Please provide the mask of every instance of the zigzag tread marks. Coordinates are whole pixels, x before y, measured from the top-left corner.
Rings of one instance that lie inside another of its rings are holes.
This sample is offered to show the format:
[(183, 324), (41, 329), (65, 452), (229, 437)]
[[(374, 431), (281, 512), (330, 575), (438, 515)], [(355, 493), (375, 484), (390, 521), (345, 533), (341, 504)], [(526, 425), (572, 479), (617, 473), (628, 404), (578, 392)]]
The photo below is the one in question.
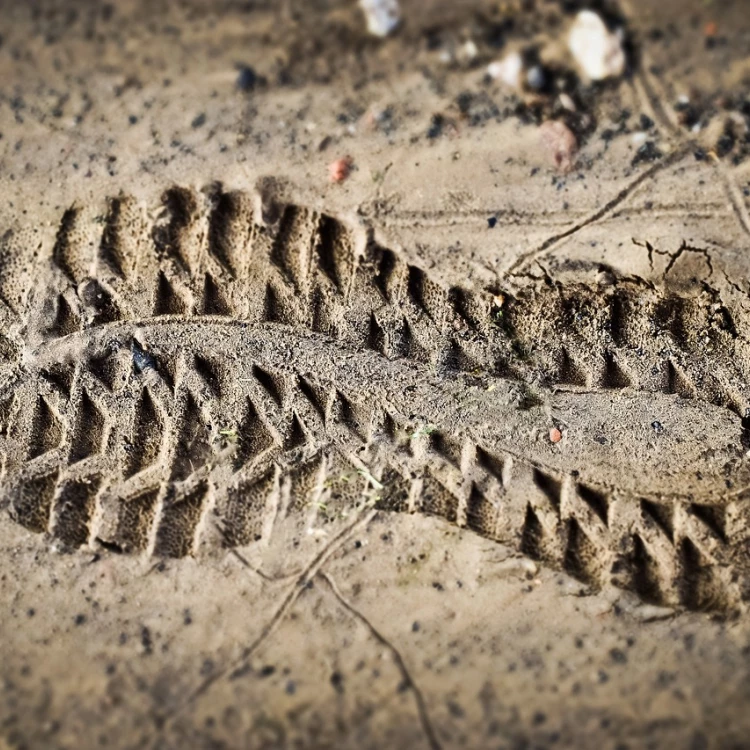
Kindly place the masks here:
[(380, 481), (383, 487), (377, 507), (385, 511), (398, 512), (408, 512), (410, 503), (410, 486), (408, 480), (397, 470), (389, 465), (381, 474)]
[(6, 437), (10, 434), (14, 417), (14, 410), (16, 402), (15, 394), (12, 393), (1, 401), (0, 402), (0, 437)]
[(252, 401), (248, 398), (246, 402), (244, 414), (240, 423), (238, 430), (239, 437), (233, 460), (235, 471), (265, 452), (275, 444), (274, 436), (269, 430)]
[(53, 510), (53, 518), (51, 526), (51, 532), (54, 537), (67, 547), (74, 548), (82, 546), (88, 542), (90, 536), (91, 524), (95, 509), (96, 497), (102, 482), (101, 477), (96, 476), (69, 480), (63, 483), (57, 495)]
[(485, 494), (476, 485), (472, 484), (467, 504), (466, 517), (466, 526), (485, 538), (494, 540), (498, 538), (498, 509)]
[(546, 546), (546, 535), (542, 524), (537, 514), (530, 503), (527, 506), (519, 547), (522, 552), (533, 559), (540, 560), (546, 559), (548, 553), (545, 548)]
[(81, 321), (80, 317), (74, 310), (64, 295), (60, 294), (55, 301), (50, 322), (47, 331), (50, 335), (60, 337), (71, 334), (81, 329)]
[(193, 552), (196, 541), (196, 532), (207, 498), (207, 484), (202, 482), (180, 497), (171, 496), (164, 500), (162, 505), (161, 514), (157, 521), (153, 554), (158, 556), (178, 558), (188, 556)]
[(661, 530), (672, 543), (674, 540), (674, 520), (673, 515), (674, 511), (671, 505), (661, 504), (644, 499), (640, 499), (640, 504), (642, 513), (648, 520), (648, 522), (653, 523)]
[(10, 319), (15, 320), (19, 314), (23, 313), (28, 300), (33, 277), (26, 265), (24, 254), (30, 248), (41, 246), (40, 232), (38, 227), (25, 230), (6, 229), (0, 236), (0, 310), (5, 307), (11, 314)]
[(71, 449), (69, 457), (69, 463), (74, 463), (97, 453), (102, 447), (105, 435), (105, 418), (101, 411), (88, 394), (84, 390), (80, 395), (77, 411), (76, 421), (70, 441)]
[(299, 462), (291, 466), (286, 474), (280, 478), (282, 494), (279, 511), (284, 517), (302, 513), (321, 499), (322, 494), (325, 489), (327, 470), (326, 457), (317, 455), (307, 461)]
[(659, 564), (650, 550), (639, 534), (634, 534), (629, 558), (631, 573), (631, 585), (636, 594), (649, 603), (660, 604), (665, 603), (665, 593), (663, 589), (663, 576), (659, 568)]
[(598, 587), (602, 582), (606, 562), (602, 559), (601, 551), (592, 542), (578, 521), (574, 518), (570, 518), (567, 522), (567, 539), (563, 563), (564, 569), (574, 577), (589, 585)]
[(41, 533), (47, 530), (50, 520), (50, 516), (57, 480), (58, 473), (55, 472), (23, 482), (12, 491), (10, 507), (11, 517), (18, 523), (33, 532)]
[[(296, 375), (295, 353), (239, 366), (249, 385), (241, 394), (230, 381), (230, 367), (212, 358), (211, 349), (192, 351), (198, 329), (228, 331), (248, 309), (278, 323), (273, 332), (302, 327), (310, 340), (339, 338), (343, 352), (379, 365), (367, 346), (392, 359), (411, 358), (434, 367), (434, 383), (445, 382), (465, 368), (518, 378), (535, 377), (541, 362), (551, 364), (552, 379), (578, 386), (657, 388), (682, 395), (708, 395), (739, 408), (728, 371), (699, 379), (693, 324), (725, 355), (742, 320), (708, 312), (702, 296), (688, 301), (631, 283), (600, 287), (580, 285), (521, 293), (506, 305), (457, 286), (445, 286), (421, 268), (371, 241), (363, 258), (356, 258), (352, 234), (338, 220), (292, 205), (275, 226), (254, 225), (248, 195), (218, 192), (205, 203), (197, 193), (175, 188), (165, 194), (164, 214), (146, 231), (126, 217), (130, 199), (112, 200), (101, 232), (77, 209), (65, 216), (56, 245), (57, 281), (71, 283), (53, 290), (49, 308), (59, 334), (83, 341), (90, 328), (107, 325), (94, 335), (119, 337), (128, 319), (150, 314), (177, 316), (181, 321), (159, 320), (159, 326), (174, 326), (175, 347), (189, 350), (174, 357), (135, 341), (127, 367), (108, 369), (114, 360), (87, 354), (86, 377), (94, 375), (105, 387), (80, 382), (66, 367), (46, 366), (43, 401), (35, 403), (33, 417), (9, 428), (9, 442), (30, 432), (31, 471), (47, 472), (59, 452), (68, 464), (48, 500), (29, 509), (18, 494), (12, 506), (36, 530), (48, 524), (51, 511), (55, 530), (72, 513), (67, 538), (81, 540), (92, 521), (91, 503), (116, 504), (121, 518), (105, 535), (115, 544), (159, 554), (190, 555), (210, 497), (237, 522), (236, 543), (255, 540), (261, 508), (246, 513), (244, 494), (227, 505), (226, 486), (242, 487), (279, 461), (281, 477), (266, 488), (282, 511), (295, 507), (297, 481), (344, 504), (367, 483), (356, 477), (355, 486), (318, 488), (319, 465), (311, 464), (304, 480), (292, 472), (330, 439), (358, 448), (388, 443), (386, 471), (373, 474), (384, 486), (378, 507), (432, 513), (546, 559), (597, 585), (607, 581), (609, 560), (623, 558), (627, 586), (655, 599), (669, 597), (669, 567), (672, 563), (704, 593), (681, 596), (688, 606), (709, 606), (717, 561), (734, 542), (726, 511), (700, 500), (675, 515), (674, 504), (633, 498), (636, 518), (626, 535), (619, 526), (617, 503), (600, 487), (570, 483), (552, 470), (477, 450), (476, 465), (466, 469), (466, 453), (451, 431), (440, 429), (425, 440), (427, 452), (402, 459), (394, 428), (379, 423), (381, 412), (348, 383), (319, 383), (309, 359)], [(119, 427), (119, 399), (132, 405), (138, 417), (129, 436), (132, 446), (111, 458), (109, 426)], [(124, 483), (88, 494), (74, 482), (101, 471), (124, 474)], [(194, 314), (223, 315), (227, 320), (189, 319)], [(219, 481), (212, 473), (215, 461), (228, 469)], [(98, 253), (101, 278), (88, 277)], [(189, 361), (190, 379), (172, 363)], [(138, 264), (146, 246), (153, 262)], [(166, 376), (174, 390), (169, 394), (158, 376)], [(129, 344), (117, 341), (124, 362)], [(142, 307), (127, 294), (147, 296)], [(657, 370), (651, 382), (643, 376), (647, 368)], [(90, 248), (80, 237), (99, 237)], [(665, 563), (673, 541), (678, 549)], [(172, 397), (174, 409), (161, 408)]]
[(188, 312), (189, 306), (162, 270), (158, 275), (154, 298), (153, 309), (154, 316), (169, 315), (182, 315)]
[(83, 312), (86, 317), (86, 324), (92, 326), (101, 325), (119, 320), (123, 317), (120, 308), (111, 293), (95, 278), (88, 278), (79, 285), (79, 296), (83, 305)]
[(274, 471), (269, 469), (262, 475), (240, 483), (228, 489), (224, 506), (217, 509), (221, 520), (221, 532), (226, 546), (230, 547), (246, 545), (262, 539), (264, 527), (267, 520), (266, 511), (270, 496), (276, 489), (276, 477)]
[(278, 266), (298, 291), (306, 289), (311, 271), (312, 254), (316, 239), (316, 233), (319, 216), (309, 210), (294, 206), (288, 206), (284, 209), (280, 222), (277, 235), (273, 244), (271, 258), (272, 262)]
[(136, 269), (138, 260), (141, 240), (144, 230), (142, 217), (136, 201), (131, 197), (125, 196), (110, 198), (99, 250), (99, 258), (109, 271), (124, 279), (131, 278)]
[(208, 250), (232, 277), (237, 277), (246, 269), (252, 253), (252, 238), (255, 232), (252, 201), (248, 195), (237, 191), (225, 193), (219, 186), (210, 196), (212, 206), (208, 226)]
[(458, 513), (459, 499), (444, 486), (434, 477), (428, 471), (422, 479), (422, 491), (419, 500), (419, 509), (424, 513), (441, 517), (452, 523), (456, 523), (458, 519)]
[(158, 254), (166, 258), (171, 258), (188, 271), (192, 269), (197, 260), (191, 233), (199, 209), (196, 197), (190, 190), (178, 186), (174, 186), (163, 193), (162, 198), (162, 213), (154, 224), (151, 232), (153, 243)]
[(721, 579), (716, 567), (707, 563), (700, 551), (692, 541), (686, 537), (681, 540), (678, 548), (681, 560), (681, 579), (679, 584), (681, 604), (691, 610), (726, 612), (731, 610), (731, 602), (729, 598), (726, 585)]
[(160, 487), (151, 487), (139, 491), (128, 497), (112, 496), (104, 510), (105, 516), (98, 533), (98, 540), (116, 551), (127, 553), (135, 553), (144, 552), (148, 547), (152, 529), (157, 510), (157, 502), (160, 492)]
[(211, 435), (198, 403), (192, 393), (188, 393), (185, 402), (179, 431), (173, 455), (170, 464), (170, 480), (179, 482), (186, 479), (193, 474), (207, 462), (212, 453)]
[(202, 312), (207, 315), (232, 316), (232, 308), (220, 286), (210, 273), (206, 273), (204, 277), (203, 292), (202, 298), (203, 298)]
[[(419, 480), (390, 464), (397, 426), (382, 430), (366, 403), (319, 384), (313, 376), (291, 378), (263, 364), (262, 369), (275, 389), (278, 377), (286, 394), (273, 396), (258, 377), (249, 377), (251, 394), (261, 394), (272, 412), (261, 414), (247, 393), (244, 413), (227, 460), (234, 472), (228, 485), (216, 485), (216, 509), (209, 509), (207, 480), (200, 473), (208, 457), (215, 456), (217, 432), (206, 429), (212, 413), (198, 402), (190, 384), (204, 382), (208, 401), (220, 403), (230, 397), (234, 388), (215, 367), (209, 355), (195, 353), (181, 386), (170, 396), (182, 407), (174, 410), (178, 439), (172, 453), (164, 445), (164, 413), (146, 382), (155, 365), (145, 363), (130, 376), (140, 379), (130, 403), (136, 416), (131, 440), (143, 454), (124, 452), (126, 484), (101, 492), (96, 479), (64, 475), (59, 483), (51, 475), (14, 496), (13, 515), (37, 532), (48, 528), (65, 546), (79, 546), (89, 539), (97, 501), (109, 509), (96, 533), (102, 542), (120, 551), (148, 551), (160, 556), (184, 556), (196, 553), (202, 518), (221, 526), (226, 545), (249, 544), (262, 538), (274, 514), (313, 508), (319, 494), (323, 517), (356, 505), (368, 490), (368, 481), (340, 459), (326, 469), (327, 482), (322, 486), (320, 460), (300, 465), (292, 455), (314, 438), (306, 421), (316, 413), (327, 434), (353, 447), (378, 437), (388, 460), (376, 479), (382, 486), (376, 494), (377, 507), (391, 511), (417, 510), (469, 528), (486, 537), (513, 545), (530, 556), (563, 568), (592, 587), (604, 585), (610, 575), (645, 599), (661, 603), (680, 603), (685, 607), (727, 611), (734, 601), (714, 561), (711, 544), (729, 545), (731, 530), (727, 509), (703, 503), (686, 504), (677, 524), (672, 504), (643, 499), (633, 507), (640, 513), (633, 527), (621, 528), (616, 507), (606, 490), (585, 483), (571, 482), (542, 467), (477, 447), (473, 466), (466, 467), (468, 452), (449, 432), (431, 432), (424, 441), (427, 455), (408, 458)], [(90, 397), (84, 374), (76, 379), (68, 418), (75, 431), (97, 422), (103, 390)], [(106, 442), (93, 431), (82, 443), (86, 457), (103, 450)], [(278, 479), (268, 458), (270, 448), (282, 469)], [(706, 536), (687, 528), (685, 518), (699, 524)], [(162, 473), (144, 472), (153, 465), (164, 465)], [(246, 364), (246, 376), (261, 365)], [(139, 360), (153, 356), (143, 347)], [(664, 561), (671, 554), (675, 572)], [(50, 408), (42, 396), (38, 409)], [(670, 553), (674, 537), (678, 548)]]
[(95, 257), (95, 248), (98, 244), (96, 225), (89, 220), (88, 212), (79, 206), (72, 206), (64, 212), (60, 222), (52, 253), (53, 262), (73, 283), (77, 284), (89, 275), (90, 269)]
[[(127, 276), (134, 267), (133, 255), (148, 246), (163, 260), (173, 259), (187, 274), (190, 300), (176, 290), (170, 268), (161, 263), (152, 274), (156, 300), (148, 300), (155, 314), (187, 314), (194, 303), (201, 314), (232, 316), (240, 314), (347, 336), (361, 327), (360, 340), (389, 357), (406, 357), (448, 369), (492, 372), (515, 379), (533, 375), (534, 367), (556, 383), (583, 387), (590, 383), (606, 388), (639, 387), (699, 397), (742, 412), (750, 393), (719, 393), (723, 386), (700, 385), (698, 343), (708, 337), (713, 348), (731, 357), (741, 326), (724, 304), (717, 307), (710, 291), (691, 299), (629, 281), (596, 287), (578, 283), (522, 290), (495, 309), (490, 294), (478, 293), (455, 286), (445, 288), (417, 265), (407, 263), (392, 251), (370, 241), (364, 259), (356, 258), (352, 235), (342, 222), (295, 205), (282, 207), (279, 222), (269, 227), (255, 225), (251, 195), (212, 186), (203, 195), (175, 185), (164, 192), (162, 214), (147, 230), (133, 199), (123, 195), (111, 199), (102, 231), (92, 210), (74, 205), (64, 213), (53, 253), (67, 277), (79, 284), (91, 272), (90, 244), (98, 247), (104, 266), (117, 276)], [(111, 297), (96, 304), (86, 302), (86, 326), (122, 318), (117, 301)], [(347, 291), (355, 274), (387, 302), (387, 316), (368, 295), (349, 298)], [(75, 312), (60, 301), (56, 335), (65, 335), (81, 328)], [(468, 347), (449, 331), (456, 327), (484, 338), (484, 348)], [(664, 375), (653, 378), (651, 358), (663, 359)], [(737, 373), (728, 372), (718, 380), (746, 380), (740, 363)], [(335, 293), (311, 283), (313, 278), (326, 278)], [(564, 333), (566, 346), (554, 352), (546, 342), (559, 341)], [(676, 347), (678, 356), (666, 360), (659, 353)], [(492, 316), (498, 308), (502, 317), (499, 325), (492, 325)], [(357, 301), (369, 308), (360, 322)], [(100, 285), (89, 296), (108, 295)], [(204, 250), (216, 263), (203, 263)], [(639, 353), (636, 359), (624, 355), (633, 349)], [(342, 327), (341, 314), (350, 321)]]
[(38, 396), (33, 415), (30, 435), (28, 440), (27, 459), (32, 459), (56, 448), (62, 443), (62, 426), (59, 419), (43, 396)]
[(342, 223), (327, 215), (322, 215), (319, 220), (317, 242), (315, 246), (319, 268), (340, 292), (344, 293), (348, 288), (354, 273), (356, 261), (356, 251), (351, 233), (346, 229)]
[(147, 387), (145, 387), (138, 398), (132, 432), (132, 439), (126, 442), (127, 449), (124, 464), (124, 477), (127, 478), (134, 475), (152, 465), (156, 462), (162, 449), (164, 432), (163, 419)]

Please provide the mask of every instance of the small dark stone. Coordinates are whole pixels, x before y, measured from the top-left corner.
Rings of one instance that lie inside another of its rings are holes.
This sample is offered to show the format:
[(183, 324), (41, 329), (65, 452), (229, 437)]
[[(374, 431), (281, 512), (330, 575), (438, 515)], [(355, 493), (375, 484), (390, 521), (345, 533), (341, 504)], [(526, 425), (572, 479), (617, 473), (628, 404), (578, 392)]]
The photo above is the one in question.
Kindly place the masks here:
[(493, 217), (488, 218), (487, 223), (488, 221), (488, 228), (491, 229), (495, 227), (497, 223), (497, 218), (493, 216)]
[(641, 130), (649, 130), (654, 127), (654, 122), (651, 118), (644, 114), (641, 113), (639, 122)]
[(538, 726), (546, 722), (546, 715), (542, 712), (538, 711), (534, 713), (532, 719), (532, 723), (534, 726)]
[(440, 592), (444, 591), (444, 588), (442, 584), (438, 582), (433, 582), (432, 587), (436, 590)]
[(296, 684), (295, 682), (290, 680), (286, 683), (285, 690), (286, 694), (290, 695), (294, 695), (296, 691)]
[(632, 160), (630, 165), (635, 166), (640, 163), (648, 163), (653, 162), (659, 159), (664, 155), (662, 153), (658, 148), (653, 141), (646, 141), (638, 150)]
[(626, 653), (620, 649), (616, 648), (612, 648), (609, 653), (611, 658), (613, 662), (621, 664), (627, 663), (628, 659)]
[(663, 432), (663, 428), (662, 424), (658, 421), (655, 421), (651, 423), (652, 430), (653, 429), (658, 435), (659, 433)]
[(544, 90), (547, 84), (547, 77), (542, 66), (538, 65), (535, 65), (528, 70), (526, 77), (526, 82), (529, 88), (534, 91), (540, 91)]
[(732, 133), (726, 132), (721, 135), (717, 141), (715, 150), (719, 157), (725, 157), (734, 147), (735, 143), (735, 139)]
[(74, 619), (74, 622), (76, 626), (80, 626), (84, 624), (85, 623), (87, 618), (85, 614), (77, 614)]
[(206, 121), (206, 117), (205, 113), (201, 113), (194, 118), (191, 124), (192, 129), (196, 129), (202, 127)]
[(698, 161), (704, 161), (706, 158), (706, 154), (705, 150), (701, 148), (697, 148), (694, 152), (694, 158)]
[(258, 82), (258, 78), (253, 68), (249, 66), (240, 67), (236, 83), (237, 88), (242, 91), (252, 91)]
[(331, 684), (338, 694), (342, 694), (344, 691), (344, 680), (343, 676), (340, 672), (336, 671), (331, 674), (330, 681)]
[(132, 347), (132, 354), (133, 364), (136, 372), (141, 373), (147, 370), (157, 370), (157, 363), (153, 356), (141, 348), (137, 341), (133, 340)]
[(260, 677), (264, 678), (272, 675), (275, 673), (276, 669), (273, 665), (266, 665), (261, 669), (259, 673)]
[(464, 709), (457, 703), (455, 701), (449, 700), (447, 704), (448, 709), (452, 716), (456, 718), (463, 718), (465, 714)]
[(141, 631), (141, 644), (146, 654), (151, 654), (153, 649), (153, 643), (150, 631), (147, 626), (142, 626)]
[(414, 621), (412, 624), (412, 632), (417, 632), (421, 629), (421, 625), (418, 621)]
[(427, 134), (428, 139), (435, 139), (441, 135), (445, 121), (443, 116), (439, 114), (434, 114), (431, 119)]
[(474, 98), (472, 92), (464, 91), (459, 94), (456, 99), (456, 103), (460, 112), (464, 115), (468, 114), (472, 104)]
[(132, 125), (136, 124), (138, 121), (138, 117), (135, 115), (129, 115), (128, 120), (129, 124)]

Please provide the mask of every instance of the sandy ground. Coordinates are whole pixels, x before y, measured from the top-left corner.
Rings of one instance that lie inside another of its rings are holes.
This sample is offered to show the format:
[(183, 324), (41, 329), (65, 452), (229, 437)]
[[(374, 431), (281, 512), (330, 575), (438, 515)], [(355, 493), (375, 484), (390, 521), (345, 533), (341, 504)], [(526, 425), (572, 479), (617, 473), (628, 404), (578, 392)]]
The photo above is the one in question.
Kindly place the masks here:
[[(189, 747), (743, 748), (748, 746), (750, 546), (748, 443), (750, 282), (750, 19), (742, 2), (595, 3), (611, 24), (624, 28), (629, 69), (615, 80), (591, 86), (578, 79), (563, 37), (581, 3), (402, 0), (403, 24), (386, 40), (369, 38), (355, 2), (66, 2), (0, 3), (0, 448), (3, 457), (0, 532), (0, 748)], [(539, 91), (515, 92), (486, 76), (487, 64), (514, 49), (537, 49), (548, 83)], [(565, 122), (578, 147), (561, 164), (542, 135), (549, 120)], [(345, 181), (331, 181), (328, 165), (347, 156), (353, 168)]]

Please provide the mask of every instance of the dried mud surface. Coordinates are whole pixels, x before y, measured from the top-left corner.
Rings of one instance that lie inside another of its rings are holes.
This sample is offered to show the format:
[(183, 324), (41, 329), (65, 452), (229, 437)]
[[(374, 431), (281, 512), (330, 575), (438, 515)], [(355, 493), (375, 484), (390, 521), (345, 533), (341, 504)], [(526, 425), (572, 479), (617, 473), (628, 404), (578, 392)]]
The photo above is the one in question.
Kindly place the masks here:
[[(750, 25), (739, 3), (602, 3), (595, 7), (626, 28), (630, 65), (622, 81), (586, 87), (566, 68), (555, 69), (577, 110), (561, 114), (551, 97), (518, 97), (484, 76), (486, 64), (514, 45), (557, 45), (579, 3), (403, 2), (404, 24), (386, 41), (367, 39), (356, 3), (66, 3), (0, 4), (0, 448), (2, 456), (0, 543), (0, 747), (540, 747), (745, 747), (748, 728), (750, 621), (750, 266), (750, 136)], [(581, 143), (573, 170), (561, 175), (538, 137), (540, 121), (564, 118)], [(355, 168), (343, 183), (329, 182), (328, 163), (349, 155)], [(461, 57), (467, 38), (476, 42), (475, 57)]]

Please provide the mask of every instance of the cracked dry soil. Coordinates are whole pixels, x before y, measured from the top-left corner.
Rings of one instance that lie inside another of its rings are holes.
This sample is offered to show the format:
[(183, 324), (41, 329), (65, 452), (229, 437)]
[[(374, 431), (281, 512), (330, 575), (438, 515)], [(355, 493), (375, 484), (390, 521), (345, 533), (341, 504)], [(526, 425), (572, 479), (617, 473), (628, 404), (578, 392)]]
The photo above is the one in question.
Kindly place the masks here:
[[(748, 747), (749, 726), (750, 472), (750, 218), (750, 22), (741, 2), (586, 3), (402, 0), (404, 23), (388, 40), (369, 39), (355, 2), (70, 2), (0, 3), (0, 510), (0, 748), (382, 748), (659, 748)], [(624, 29), (630, 65), (622, 79), (587, 87), (555, 50), (574, 13), (585, 4)], [(513, 93), (485, 75), (487, 63), (516, 46), (541, 50), (550, 85), (533, 94)], [(539, 138), (539, 125), (563, 119), (580, 144), (571, 170), (560, 174)], [(329, 164), (348, 156), (354, 169), (341, 183), (329, 181)], [(575, 109), (560, 110), (561, 90)]]

